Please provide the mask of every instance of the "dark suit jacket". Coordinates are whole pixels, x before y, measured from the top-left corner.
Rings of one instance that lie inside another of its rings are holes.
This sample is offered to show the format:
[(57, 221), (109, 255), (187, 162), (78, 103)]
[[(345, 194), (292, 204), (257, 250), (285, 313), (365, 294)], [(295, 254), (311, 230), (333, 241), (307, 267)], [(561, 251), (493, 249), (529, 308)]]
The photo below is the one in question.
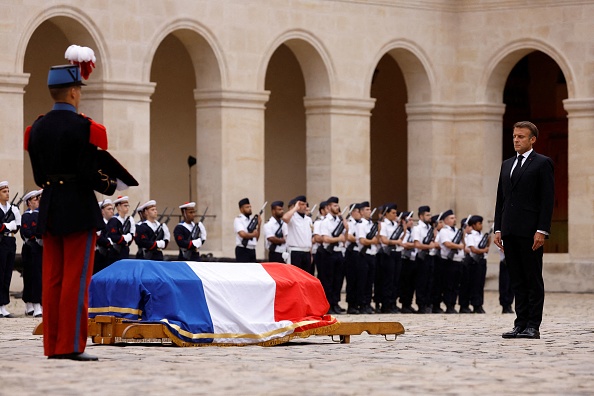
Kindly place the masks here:
[(529, 157), (525, 159), (516, 183), (512, 183), (510, 175), (512, 167), (516, 157), (509, 158), (502, 163), (498, 185), (494, 227), (495, 231), (501, 231), (502, 239), (506, 236), (516, 236), (532, 238), (537, 230), (541, 230), (550, 233), (551, 222), (554, 203), (554, 168), (553, 161), (547, 157), (532, 151)]
[(98, 170), (97, 156), (98, 148), (90, 142), (104, 142), (103, 148), (107, 149), (107, 139), (104, 127), (91, 129), (92, 121), (84, 116), (68, 110), (53, 110), (36, 120), (32, 127), (28, 128), (25, 135), (25, 148), (29, 151), (34, 177), (36, 184), (44, 189), (40, 203), (38, 228), (41, 233), (48, 231), (55, 235), (63, 235), (93, 229), (103, 229), (105, 225), (93, 190), (108, 195), (114, 194), (116, 182)]

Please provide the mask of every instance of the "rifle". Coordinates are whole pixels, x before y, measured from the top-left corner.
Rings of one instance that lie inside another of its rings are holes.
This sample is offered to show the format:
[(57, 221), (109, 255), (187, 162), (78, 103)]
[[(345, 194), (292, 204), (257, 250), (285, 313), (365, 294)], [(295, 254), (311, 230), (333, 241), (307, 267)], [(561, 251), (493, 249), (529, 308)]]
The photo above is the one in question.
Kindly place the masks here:
[[(21, 203), (23, 202), (23, 197), (28, 193), (26, 190), (22, 197), (18, 199), (20, 200), (14, 205), (18, 208), (20, 208)], [(18, 193), (17, 194), (18, 196)]]
[[(12, 210), (12, 206), (13, 206), (15, 201), (19, 194), (18, 191), (15, 196), (13, 198), (8, 207), (8, 209), (4, 216), (3, 223), (9, 223), (14, 220), (16, 219)], [(20, 203), (22, 200), (18, 202)]]
[[(401, 212), (397, 219), (399, 223), (398, 225), (392, 234), (389, 239), (392, 240), (399, 240), (404, 232), (404, 229), (401, 223), (402, 219), (402, 216), (404, 212)], [(392, 245), (393, 246), (388, 246), (386, 253), (396, 250), (396, 246)], [(406, 223), (412, 216), (413, 212), (410, 212), (405, 219)]]
[(493, 233), (494, 229), (494, 224), (493, 224), (488, 232), (484, 234), (481, 240), (478, 245), (479, 250), (480, 249), (484, 249), (486, 247), (491, 233)]
[(134, 216), (140, 204), (140, 201), (139, 201), (132, 213), (131, 215), (127, 216), (123, 224), (123, 234), (126, 234), (130, 232), (131, 226), (131, 220), (130, 218)]
[[(378, 229), (378, 223), (384, 214), (385, 214), (386, 210), (384, 210), (383, 214), (378, 217), (378, 222), (373, 222), (372, 219), (373, 215), (377, 209), (375, 207), (370, 216), (370, 220), (373, 224), (370, 230), (366, 235), (366, 239), (372, 239), (376, 236)], [(363, 247), (360, 251), (361, 254), (366, 254), (366, 252), (370, 247), (370, 245), (366, 246), (363, 246)]]
[[(275, 232), (274, 236), (277, 238), (282, 238), (284, 237), (282, 229), (284, 223), (281, 219), (278, 229)], [(274, 253), (279, 245), (280, 244), (274, 244), (272, 242), (269, 248), (269, 252)]]
[[(332, 232), (331, 237), (335, 238), (339, 236), (343, 233), (345, 229), (343, 220), (343, 216), (348, 208), (348, 213), (346, 217), (347, 221), (350, 216), (355, 205), (354, 203), (349, 209), (348, 205), (338, 216), (340, 221)], [(334, 248), (338, 246), (339, 242), (330, 243), (325, 249), (329, 253), (334, 253)]]
[(208, 206), (206, 208), (198, 222), (195, 223), (191, 231), (191, 240), (195, 240), (201, 237), (201, 230), (199, 226), (199, 223), (203, 222), (205, 218), (205, 216), (208, 210)]
[[(247, 227), (247, 233), (252, 233), (256, 228), (258, 224), (258, 220), (259, 216), (261, 216), (267, 204), (267, 201), (266, 201), (259, 212), (259, 213), (254, 216), (250, 221), (250, 222)], [(249, 241), (249, 239), (242, 238), (242, 246), (246, 248)]]
[(310, 211), (311, 212), (307, 215), (311, 218), (317, 206), (317, 204), (314, 204), (314, 205)]
[[(462, 224), (461, 223), (461, 228), (458, 229), (451, 243), (458, 244), (461, 242), (464, 231), (463, 230)], [(447, 258), (448, 260), (452, 260), (454, 256), (458, 253), (458, 249), (452, 249), (448, 254)], [(470, 218), (471, 214), (467, 217)]]
[[(164, 239), (163, 225), (168, 223), (172, 214), (173, 214), (175, 208), (168, 214), (166, 214), (167, 206), (165, 211), (161, 214), (157, 220), (160, 224), (150, 241), (154, 244), (156, 241)], [(153, 255), (153, 251), (143, 248), (143, 259), (151, 260)], [(165, 216), (167, 218), (162, 222), (162, 221)]]

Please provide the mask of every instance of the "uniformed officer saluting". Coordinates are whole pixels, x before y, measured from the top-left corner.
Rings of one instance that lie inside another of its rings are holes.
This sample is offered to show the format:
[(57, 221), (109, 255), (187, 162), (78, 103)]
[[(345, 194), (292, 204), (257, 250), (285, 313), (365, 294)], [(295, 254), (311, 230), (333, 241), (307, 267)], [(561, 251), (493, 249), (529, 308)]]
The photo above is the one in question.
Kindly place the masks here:
[(51, 67), (48, 78), (48, 85), (55, 104), (52, 111), (41, 117), (25, 132), (24, 145), (29, 152), (35, 183), (44, 188), (39, 210), (39, 231), (43, 234), (44, 248), (43, 255), (44, 353), (50, 358), (81, 360), (98, 360), (84, 352), (87, 340), (88, 300), (88, 289), (92, 274), (95, 249), (96, 231), (105, 227), (93, 190), (105, 195), (112, 195), (117, 188), (123, 189), (139, 183), (106, 151), (98, 151), (98, 147), (107, 151), (107, 136), (105, 127), (77, 112), (81, 96), (81, 74), (86, 78), (94, 66), (95, 58), (92, 49), (70, 46), (66, 53), (71, 62), (83, 62), (71, 65)]
[(202, 222), (195, 223), (194, 220), (196, 212), (196, 202), (190, 202), (179, 206), (181, 210), (183, 218), (183, 221), (174, 228), (174, 238), (179, 248), (179, 253), (178, 260), (193, 261), (200, 261), (200, 254), (198, 249), (201, 247), (206, 240), (207, 236), (206, 230)]

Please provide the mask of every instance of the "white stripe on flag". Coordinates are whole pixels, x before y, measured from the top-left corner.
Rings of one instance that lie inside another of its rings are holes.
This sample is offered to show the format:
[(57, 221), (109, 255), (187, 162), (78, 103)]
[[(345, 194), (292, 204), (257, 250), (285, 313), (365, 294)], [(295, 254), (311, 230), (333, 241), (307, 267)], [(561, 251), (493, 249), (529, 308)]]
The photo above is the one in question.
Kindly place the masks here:
[[(223, 343), (238, 342), (255, 343), (292, 333), (292, 328), (279, 334), (274, 331), (292, 325), (290, 321), (274, 322), (274, 304), (276, 288), (276, 282), (260, 264), (252, 263), (190, 262), (186, 262), (202, 281), (206, 300), (216, 334), (229, 334), (228, 337), (215, 338), (213, 342)], [(260, 334), (264, 337), (239, 338), (236, 334)], [(276, 333), (268, 335), (269, 331)]]

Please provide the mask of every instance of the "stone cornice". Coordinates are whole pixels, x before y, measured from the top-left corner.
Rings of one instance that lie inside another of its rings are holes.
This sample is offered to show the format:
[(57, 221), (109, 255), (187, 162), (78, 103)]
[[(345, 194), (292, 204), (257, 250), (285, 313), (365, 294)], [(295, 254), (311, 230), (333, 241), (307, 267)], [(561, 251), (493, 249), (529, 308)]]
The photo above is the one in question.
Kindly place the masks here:
[(29, 73), (15, 74), (4, 73), (0, 73), (0, 93), (6, 93), (23, 94), (25, 86), (28, 84), (30, 75)]
[(568, 112), (567, 118), (594, 118), (594, 98), (585, 98), (581, 99), (567, 99), (563, 100), (564, 109)]
[(154, 93), (156, 83), (135, 83), (115, 81), (96, 82), (90, 83), (85, 87), (83, 89), (83, 98), (94, 100), (100, 99), (105, 100), (114, 100), (138, 102), (151, 102), (150, 96)]
[(318, 97), (304, 97), (304, 104), (307, 115), (316, 114), (335, 114), (359, 116), (370, 116), (371, 111), (374, 107), (376, 99), (372, 98)]
[(265, 110), (265, 105), (269, 101), (270, 91), (244, 91), (228, 90), (206, 91), (194, 90), (194, 97), (196, 104), (196, 108), (221, 108), (219, 107), (230, 108), (256, 109)]
[(410, 121), (482, 121), (488, 120), (493, 121), (501, 121), (505, 108), (504, 104), (485, 103), (467, 104), (433, 103), (415, 103), (406, 105), (407, 119)]

